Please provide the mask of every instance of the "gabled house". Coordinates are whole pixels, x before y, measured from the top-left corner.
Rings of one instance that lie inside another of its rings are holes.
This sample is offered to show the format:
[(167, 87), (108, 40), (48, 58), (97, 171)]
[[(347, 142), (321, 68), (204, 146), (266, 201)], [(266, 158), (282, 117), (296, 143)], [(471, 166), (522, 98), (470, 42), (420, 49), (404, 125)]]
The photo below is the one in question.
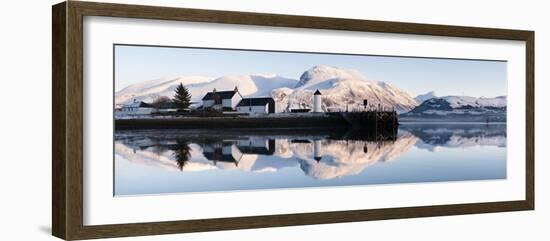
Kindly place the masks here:
[(245, 98), (240, 101), (236, 108), (237, 112), (250, 113), (275, 113), (275, 102), (273, 98), (269, 97), (261, 97), (257, 98)]
[(154, 110), (154, 107), (149, 104), (142, 101), (133, 100), (135, 101), (131, 103), (124, 105), (120, 108), (120, 112), (123, 114), (134, 115), (147, 115), (151, 114)]
[(237, 141), (237, 146), (241, 153), (246, 154), (272, 155), (275, 153), (275, 140), (273, 139), (261, 138), (250, 138), (248, 139), (241, 139)]
[(234, 111), (239, 102), (243, 99), (242, 95), (239, 92), (236, 86), (235, 89), (231, 91), (218, 91), (217, 92), (215, 88), (212, 92), (208, 92), (202, 99), (203, 107), (205, 109), (211, 109), (219, 111)]
[(237, 167), (239, 162), (243, 155), (233, 142), (229, 141), (222, 141), (214, 143), (206, 144), (202, 146), (203, 150), (203, 155), (207, 160), (213, 161), (215, 166), (218, 162), (233, 163)]

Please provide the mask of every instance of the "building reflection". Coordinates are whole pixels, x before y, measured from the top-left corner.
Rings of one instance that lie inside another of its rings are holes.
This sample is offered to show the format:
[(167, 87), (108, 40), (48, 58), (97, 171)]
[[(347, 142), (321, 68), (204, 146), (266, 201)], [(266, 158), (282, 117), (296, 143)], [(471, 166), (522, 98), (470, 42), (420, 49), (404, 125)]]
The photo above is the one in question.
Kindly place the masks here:
[(506, 127), (476, 128), (444, 128), (432, 129), (413, 126), (402, 128), (397, 136), (369, 135), (365, 133), (344, 131), (343, 132), (271, 133), (200, 133), (194, 134), (157, 131), (144, 133), (126, 132), (115, 134), (115, 153), (131, 162), (190, 172), (225, 169), (259, 173), (266, 172), (275, 172), (284, 168), (300, 168), (305, 175), (318, 179), (329, 179), (358, 174), (373, 164), (395, 160), (414, 146), (418, 148), (433, 151), (441, 147), (451, 148), (483, 145), (506, 146)]
[[(197, 135), (182, 135), (161, 132), (136, 134), (131, 132), (127, 135), (119, 135), (115, 143), (116, 153), (133, 162), (154, 165), (156, 161), (165, 168), (171, 166), (170, 161), (176, 162), (174, 166), (183, 171), (209, 170), (213, 168), (222, 169), (235, 169), (252, 172), (272, 172), (289, 167), (303, 167), (303, 160), (314, 160), (314, 162), (308, 162), (304, 165), (318, 165), (324, 163), (333, 166), (348, 163), (358, 162), (362, 163), (381, 160), (382, 153), (375, 153), (371, 156), (357, 156), (357, 150), (361, 154), (365, 154), (364, 149), (368, 143), (387, 142), (391, 144), (395, 141), (366, 141), (367, 137), (362, 137), (358, 134), (354, 134), (352, 139), (346, 139), (350, 134), (346, 132), (336, 133), (308, 133), (291, 135), (287, 134), (281, 135), (266, 134), (258, 135), (245, 135), (227, 134), (218, 136), (209, 134)], [(301, 168), (305, 171), (313, 168)], [(384, 150), (389, 152), (389, 147)], [(376, 146), (379, 144), (370, 144)]]
[(236, 167), (243, 154), (241, 151), (236, 148), (234, 143), (230, 141), (219, 141), (219, 142), (204, 144), (202, 145), (204, 158), (205, 157), (216, 165), (219, 162), (234, 163)]
[(250, 137), (248, 138), (233, 140), (222, 140), (200, 143), (203, 151), (202, 152), (204, 157), (209, 160), (215, 165), (219, 162), (233, 163), (237, 167), (244, 155), (273, 155), (275, 152), (275, 140), (263, 137)]

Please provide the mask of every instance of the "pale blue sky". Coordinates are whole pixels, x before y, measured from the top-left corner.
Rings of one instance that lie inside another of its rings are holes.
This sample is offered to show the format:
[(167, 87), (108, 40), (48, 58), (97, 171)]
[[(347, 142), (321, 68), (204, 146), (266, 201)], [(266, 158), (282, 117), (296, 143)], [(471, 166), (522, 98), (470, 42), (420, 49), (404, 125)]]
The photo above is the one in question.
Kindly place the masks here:
[(418, 58), (352, 55), (255, 51), (185, 48), (146, 46), (137, 46), (115, 45), (115, 90), (117, 91), (129, 85), (143, 81), (165, 77), (197, 75), (217, 78), (225, 75), (244, 74), (277, 74), (284, 77), (298, 79), (303, 72), (316, 65), (328, 65), (348, 69), (355, 69), (365, 75), (368, 79), (382, 81), (393, 84), (409, 93), (412, 97), (431, 91), (436, 91), (437, 95), (459, 95), (493, 97), (507, 94), (507, 63), (502, 61), (457, 60), (451, 59)]

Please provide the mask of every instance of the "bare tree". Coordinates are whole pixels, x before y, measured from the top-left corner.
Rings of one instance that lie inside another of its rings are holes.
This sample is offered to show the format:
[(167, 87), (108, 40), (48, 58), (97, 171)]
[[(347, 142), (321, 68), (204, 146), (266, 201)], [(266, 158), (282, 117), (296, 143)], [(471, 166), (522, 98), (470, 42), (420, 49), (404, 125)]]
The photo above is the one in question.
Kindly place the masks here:
[(157, 109), (161, 107), (162, 104), (171, 102), (171, 99), (169, 97), (163, 96), (159, 96), (161, 97), (156, 98), (151, 104), (153, 107)]

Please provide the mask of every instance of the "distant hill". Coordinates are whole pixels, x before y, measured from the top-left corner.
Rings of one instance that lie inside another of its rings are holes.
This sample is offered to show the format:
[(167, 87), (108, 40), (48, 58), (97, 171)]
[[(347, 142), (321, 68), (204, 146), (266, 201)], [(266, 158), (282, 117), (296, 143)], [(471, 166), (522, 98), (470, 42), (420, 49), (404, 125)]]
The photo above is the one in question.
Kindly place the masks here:
[(435, 91), (430, 91), (430, 92), (416, 96), (415, 99), (416, 100), (418, 105), (422, 104), (425, 101), (429, 99), (435, 98), (437, 97), (435, 93)]
[(410, 111), (399, 115), (400, 121), (460, 121), (483, 122), (489, 121), (492, 122), (502, 122), (506, 121), (506, 108), (507, 96), (501, 96), (493, 98), (480, 98), (464, 96), (445, 96), (428, 99)]

